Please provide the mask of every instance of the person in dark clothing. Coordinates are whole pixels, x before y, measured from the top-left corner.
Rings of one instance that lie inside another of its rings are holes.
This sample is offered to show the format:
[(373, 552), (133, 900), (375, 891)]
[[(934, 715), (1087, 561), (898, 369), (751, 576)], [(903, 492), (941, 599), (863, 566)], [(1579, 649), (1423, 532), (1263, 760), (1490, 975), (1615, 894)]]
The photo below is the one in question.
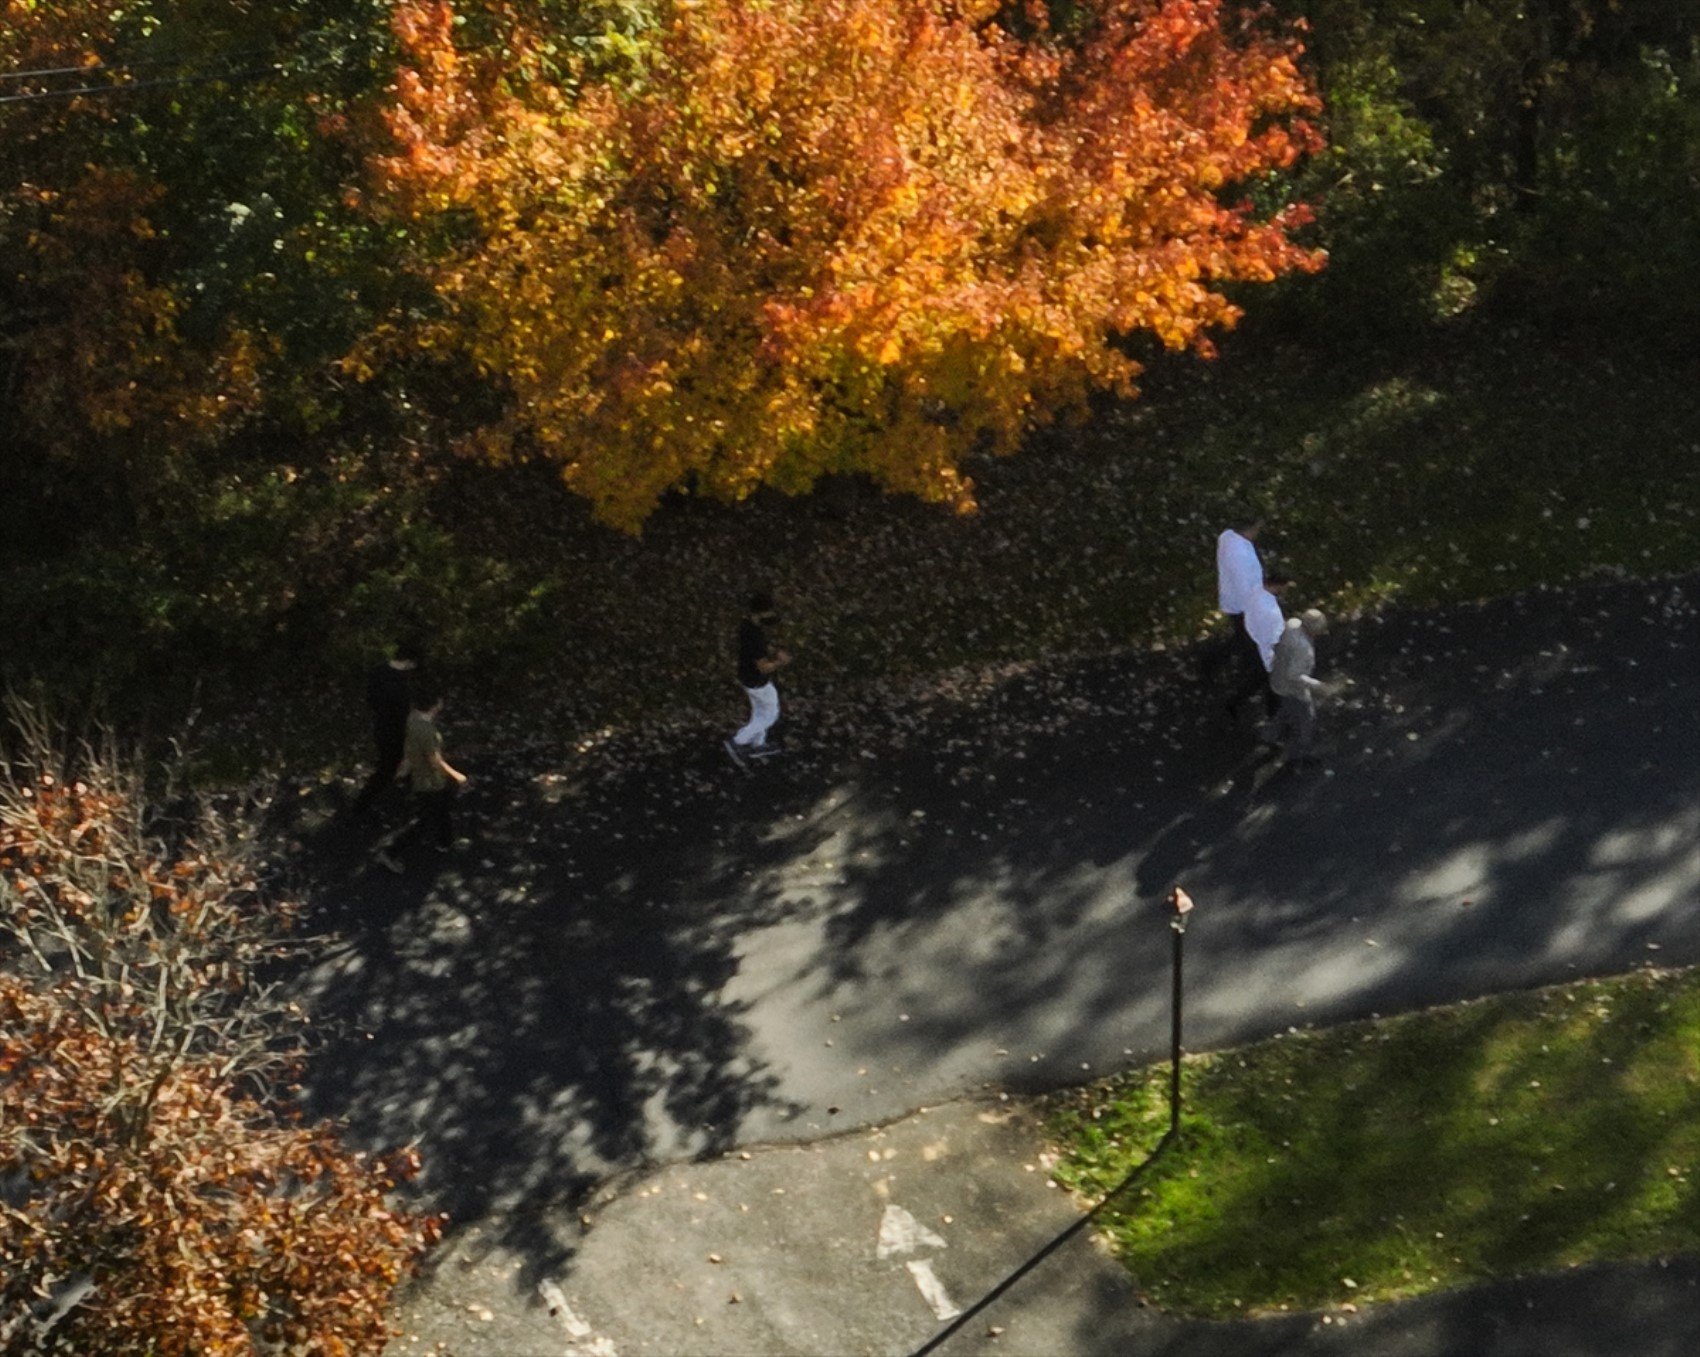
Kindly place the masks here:
[(376, 754), (374, 770), (354, 802), (353, 812), (362, 815), (367, 813), (387, 789), (397, 781), (402, 769), (407, 721), (411, 707), (411, 688), (420, 663), (420, 649), (412, 642), (403, 642), (392, 657), (373, 667), (367, 675), (366, 701), (370, 710)]
[(767, 631), (777, 619), (772, 595), (762, 590), (748, 599), (746, 615), (740, 623), (737, 638), (737, 677), (746, 694), (750, 708), (750, 720), (723, 744), (734, 763), (742, 767), (747, 757), (759, 757), (766, 751), (767, 732), (780, 717), (779, 699), (773, 675), (791, 661), (789, 653), (772, 648)]

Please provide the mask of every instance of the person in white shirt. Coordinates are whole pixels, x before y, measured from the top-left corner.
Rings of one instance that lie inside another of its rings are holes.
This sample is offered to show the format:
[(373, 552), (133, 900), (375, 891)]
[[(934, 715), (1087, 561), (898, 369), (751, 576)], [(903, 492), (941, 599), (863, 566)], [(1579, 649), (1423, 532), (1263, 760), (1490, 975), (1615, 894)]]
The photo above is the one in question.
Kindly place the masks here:
[(1284, 631), (1286, 622), (1279, 599), (1291, 583), (1286, 577), (1272, 573), (1245, 602), (1240, 629), (1245, 639), (1238, 643), (1243, 651), (1250, 644), (1255, 650), (1256, 660), (1243, 662), (1244, 677), (1227, 704), (1230, 717), (1237, 725), (1242, 707), (1250, 699), (1261, 698), (1264, 708), (1264, 719), (1272, 719), (1277, 713), (1277, 700), (1269, 685), (1269, 674), (1273, 666), (1275, 649)]
[(1275, 648), (1269, 678), (1270, 686), (1281, 702), (1271, 734), (1273, 738), (1285, 741), (1288, 763), (1316, 762), (1310, 748), (1314, 732), (1316, 699), (1329, 693), (1328, 686), (1313, 676), (1316, 659), (1314, 639), (1327, 631), (1327, 620), (1319, 610), (1309, 609), (1296, 618), (1288, 619)]
[(1257, 590), (1264, 586), (1263, 569), (1255, 544), (1262, 527), (1261, 520), (1242, 519), (1219, 535), (1217, 545), (1218, 600), (1220, 612), (1232, 617), (1241, 615)]
[(1209, 645), (1201, 656), (1198, 673), (1203, 685), (1214, 688), (1224, 667), (1234, 670), (1232, 694), (1225, 707), (1230, 723), (1238, 727), (1241, 707), (1246, 699), (1262, 692), (1267, 716), (1274, 716), (1274, 700), (1266, 688), (1267, 667), (1255, 638), (1246, 630), (1245, 620), (1248, 607), (1268, 608), (1263, 566), (1255, 544), (1263, 526), (1260, 521), (1243, 515), (1217, 538), (1218, 609), (1228, 618), (1230, 632), (1224, 640)]

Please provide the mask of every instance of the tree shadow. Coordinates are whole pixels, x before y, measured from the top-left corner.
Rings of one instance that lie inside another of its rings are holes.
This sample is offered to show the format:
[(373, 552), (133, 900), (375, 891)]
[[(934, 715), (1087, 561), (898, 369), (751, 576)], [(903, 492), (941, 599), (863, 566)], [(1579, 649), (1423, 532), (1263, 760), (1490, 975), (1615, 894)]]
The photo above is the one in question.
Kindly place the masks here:
[(1387, 1012), (1652, 960), (1696, 959), (1694, 809), (1700, 776), (1700, 733), (1685, 715), (1700, 668), (1686, 619), (1662, 608), (1669, 586), (1616, 586), (1575, 595), (1560, 608), (1537, 596), (1445, 614), (1397, 615), (1341, 630), (1324, 656), (1324, 669), (1357, 675), (1356, 694), (1323, 716), (1320, 742), (1331, 768), (1295, 774), (1260, 761), (1161, 657), (1022, 673), (953, 718), (924, 722), (926, 745), (857, 782), (858, 813), (837, 828), (831, 908), (817, 948), (791, 980), (822, 998), (907, 981), (908, 1021), (877, 1054), (915, 1063), (975, 1042), (1045, 1054), (987, 1071), (1004, 1085), (1049, 1087), (1079, 1068), (1157, 1054), (1163, 1036), (1168, 958), (1159, 900), (1177, 878), (1201, 901), (1194, 924), (1189, 1036), (1197, 1045), (1223, 1045), (1295, 1023)]
[[(1204, 1279), (1213, 1297), (1244, 1296), (1247, 1304), (1317, 1306), (1316, 1288), (1331, 1283), (1331, 1303), (1367, 1300), (1435, 1274), (1485, 1277), (1562, 1268), (1573, 1259), (1616, 1249), (1630, 1255), (1683, 1248), (1681, 1221), (1692, 1214), (1693, 1190), (1667, 1167), (1687, 1161), (1698, 1104), (1682, 1085), (1637, 1104), (1629, 1093), (1667, 1085), (1671, 1063), (1682, 1066), (1681, 1040), (1660, 1013), (1693, 1007), (1693, 993), (1631, 980), (1598, 1002), (1611, 1010), (1576, 1027), (1587, 1004), (1555, 991), (1518, 994), (1509, 1003), (1464, 1005), (1437, 1023), (1356, 1025), (1331, 1032), (1322, 1050), (1281, 1040), (1227, 1056), (1193, 1074), (1190, 1099), (1211, 1106), (1213, 1132), (1166, 1163), (1157, 1178), (1183, 1181), (1215, 1153), (1231, 1154), (1235, 1169), (1212, 1186), (1206, 1211), (1173, 1222), (1154, 1251), (1144, 1281), (1158, 1294), (1178, 1278)], [(1536, 1051), (1528, 1020), (1569, 1030), (1570, 1041)], [(1122, 1200), (1109, 1215), (1136, 1224), (1152, 1207)], [(1654, 1199), (1665, 1200), (1654, 1228), (1641, 1220)]]
[[(1379, 1284), (1390, 1264), (1418, 1275), (1460, 1250), (1480, 1269), (1471, 1285), (1395, 1303), (1364, 1301), (1369, 1292), (1340, 1290), (1334, 1308), (1230, 1322), (1190, 1319), (1121, 1305), (1081, 1326), (1068, 1350), (1086, 1353), (1136, 1350), (1183, 1354), (1374, 1353), (1381, 1357), (1467, 1352), (1487, 1357), (1689, 1352), (1700, 1336), (1700, 1262), (1692, 1229), (1700, 1194), (1670, 1166), (1691, 1160), (1694, 1097), (1679, 1087), (1656, 1108), (1598, 1095), (1602, 1087), (1646, 1088), (1647, 1063), (1681, 1070), (1686, 1058), (1659, 1015), (1673, 1008), (1692, 1010), (1692, 998), (1650, 981), (1616, 986), (1607, 1000), (1548, 992), (1517, 995), (1509, 1009), (1470, 1004), (1449, 1013), (1445, 1029), (1378, 1025), (1343, 1030), (1358, 1052), (1333, 1052), (1334, 1079), (1303, 1082), (1303, 1116), (1284, 1111), (1290, 1051), (1280, 1042), (1196, 1070), (1188, 1082), (1195, 1102), (1217, 1085), (1213, 1121), (1220, 1135), (1253, 1140), (1239, 1149), (1244, 1168), (1209, 1197), (1208, 1215), (1175, 1222), (1183, 1239), (1161, 1249), (1165, 1275), (1209, 1278), (1217, 1293), (1267, 1299), (1330, 1274)], [(1532, 1052), (1528, 1035), (1509, 1037), (1508, 1024), (1538, 1014), (1570, 1021), (1598, 1005), (1580, 1042), (1539, 1056), (1543, 1102), (1578, 1109), (1572, 1118), (1542, 1119), (1515, 1112)], [(1632, 1202), (1669, 1195), (1669, 1220), (1658, 1243), (1633, 1222)], [(1443, 1221), (1410, 1213), (1412, 1183), (1471, 1210)], [(1214, 1141), (1183, 1143), (1162, 1176), (1185, 1176), (1213, 1151)], [(1497, 1063), (1508, 1038), (1524, 1048), (1521, 1067)], [(1539, 1166), (1556, 1151), (1568, 1166), (1561, 1183)], [(1626, 1261), (1574, 1265), (1602, 1245)], [(1123, 1201), (1109, 1214), (1135, 1218), (1149, 1206)], [(1663, 1048), (1649, 1047), (1646, 1033), (1665, 1027)], [(1362, 1224), (1380, 1214), (1381, 1232), (1366, 1237)], [(1459, 1048), (1478, 1053), (1473, 1063), (1454, 1059)]]
[[(525, 1256), (531, 1283), (561, 1268), (577, 1235), (577, 1210), (598, 1182), (657, 1161), (718, 1154), (733, 1145), (746, 1112), (758, 1105), (790, 1114), (774, 1077), (748, 1053), (740, 1006), (720, 996), (737, 963), (723, 904), (764, 851), (738, 824), (708, 819), (687, 828), (657, 813), (657, 789), (686, 800), (699, 770), (684, 768), (622, 800), (622, 814), (565, 811), (546, 780), (506, 767), (481, 768), (477, 758), (463, 761), (476, 779), (457, 819), (467, 839), (449, 856), (417, 851), (399, 879), (375, 868), (366, 852), (374, 833), (333, 824), (309, 835), (299, 885), (315, 923), (339, 939), (297, 983), (324, 1036), (310, 1071), (309, 1110), (342, 1118), (359, 1144), (419, 1143), (424, 1152), (423, 1198), (458, 1224), (483, 1223), (488, 1238)], [(742, 926), (759, 926), (764, 919), (744, 913)]]
[(1700, 1284), (1700, 1259), (1674, 1259), (1653, 1269), (1634, 1264), (1600, 1264), (1549, 1276), (1517, 1279), (1386, 1306), (1372, 1306), (1355, 1316), (1333, 1316), (1327, 1325), (1313, 1313), (1245, 1321), (1185, 1321), (1142, 1312), (1083, 1306), (1083, 1312), (1110, 1316), (1106, 1321), (1080, 1325), (1068, 1349), (1084, 1357), (1115, 1357), (1133, 1350), (1162, 1357), (1429, 1357), (1439, 1354), (1469, 1354), (1473, 1357), (1593, 1357), (1632, 1352), (1639, 1357), (1684, 1357), (1700, 1340), (1700, 1308), (1693, 1301)]
[(566, 1262), (591, 1188), (646, 1164), (872, 1122), (984, 1086), (1044, 1089), (1157, 1055), (1167, 1038), (1169, 940), (1159, 898), (1178, 877), (1200, 902), (1188, 940), (1188, 1044), (1229, 1045), (1299, 1023), (1381, 1013), (1635, 964), (1700, 960), (1695, 834), (1700, 785), (1692, 616), (1675, 585), (1615, 585), (1549, 600), (1538, 595), (1444, 613), (1394, 615), (1339, 628), (1323, 647), (1321, 670), (1358, 680), (1319, 726), (1329, 772), (1279, 774), (1191, 683), (1185, 654), (1114, 655), (938, 679), (932, 689), (846, 711), (788, 697), (790, 752), (746, 776), (723, 762), (716, 735), (671, 733), (604, 751), (601, 776), (582, 776), (583, 760), (540, 743), (468, 752), (470, 844), (428, 873), (396, 880), (367, 870), (356, 841), (310, 830), (315, 797), (283, 798), (278, 829), (304, 837), (303, 894), (347, 939), (301, 982), (329, 1036), (311, 1072), (313, 1109), (345, 1116), (361, 1141), (421, 1143), (431, 1199), (525, 1255), (531, 1280)]

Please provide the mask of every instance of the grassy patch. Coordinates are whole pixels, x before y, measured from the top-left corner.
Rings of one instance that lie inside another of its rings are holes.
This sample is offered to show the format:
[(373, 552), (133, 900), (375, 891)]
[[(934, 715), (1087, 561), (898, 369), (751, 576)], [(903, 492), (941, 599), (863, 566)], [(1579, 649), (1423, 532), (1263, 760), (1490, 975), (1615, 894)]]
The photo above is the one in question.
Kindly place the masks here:
[[(1190, 1315), (1226, 1316), (1404, 1297), (1490, 1278), (1557, 1269), (1592, 1260), (1636, 1258), (1700, 1249), (1700, 969), (1557, 986), (1392, 1019), (1299, 1033), (1186, 1062), (1184, 1142), (1100, 1219), (1115, 1248), (1156, 1304)], [(1167, 1069), (1155, 1067), (1058, 1096), (1051, 1123), (1064, 1154), (1055, 1174), (1066, 1186), (1095, 1199), (1119, 1181), (1167, 1128)]]

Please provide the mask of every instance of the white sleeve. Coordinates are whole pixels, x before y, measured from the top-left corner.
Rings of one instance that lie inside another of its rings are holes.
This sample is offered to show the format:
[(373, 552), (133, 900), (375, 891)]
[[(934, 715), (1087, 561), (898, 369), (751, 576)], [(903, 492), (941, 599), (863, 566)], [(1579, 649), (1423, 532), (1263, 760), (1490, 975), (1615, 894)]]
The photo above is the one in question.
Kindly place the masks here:
[(1245, 612), (1244, 624), (1248, 633), (1257, 645), (1266, 671), (1273, 669), (1275, 648), (1285, 629), (1285, 621), (1278, 602), (1268, 591), (1259, 589)]
[(1230, 614), (1244, 613), (1263, 586), (1263, 572), (1255, 547), (1251, 542), (1230, 530), (1222, 535), (1218, 543), (1219, 608), (1222, 612)]

